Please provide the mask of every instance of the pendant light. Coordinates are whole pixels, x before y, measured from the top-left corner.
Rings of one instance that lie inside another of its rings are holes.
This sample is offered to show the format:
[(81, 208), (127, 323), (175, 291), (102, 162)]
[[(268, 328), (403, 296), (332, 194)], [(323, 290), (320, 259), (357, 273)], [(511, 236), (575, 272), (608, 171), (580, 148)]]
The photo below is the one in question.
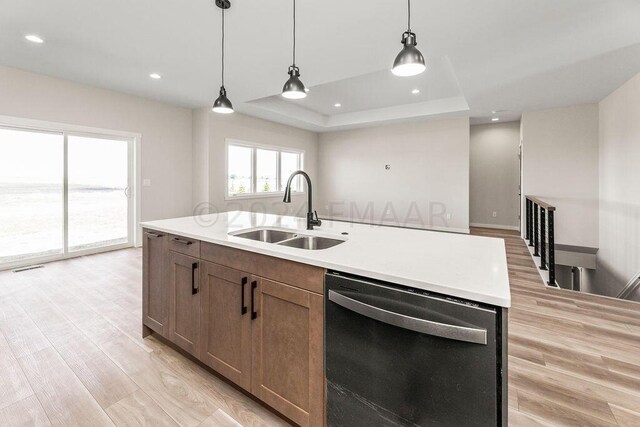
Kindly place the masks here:
[(234, 112), (232, 104), (227, 97), (226, 90), (224, 86), (224, 55), (225, 27), (224, 25), (225, 21), (224, 17), (226, 9), (230, 8), (231, 5), (229, 0), (216, 0), (216, 5), (222, 9), (222, 79), (222, 84), (219, 92), (219, 96), (214, 102), (212, 110), (217, 113), (225, 114), (229, 114)]
[(426, 67), (424, 58), (420, 51), (416, 48), (417, 42), (416, 35), (411, 30), (410, 20), (411, 10), (410, 0), (407, 0), (408, 4), (408, 27), (407, 31), (403, 33), (401, 42), (404, 46), (401, 51), (397, 56), (393, 64), (392, 73), (398, 76), (413, 76), (421, 73), (425, 71)]
[(296, 42), (296, 1), (293, 0), (293, 61), (288, 70), (289, 78), (283, 87), (282, 96), (289, 99), (299, 99), (307, 97), (306, 88), (299, 78), (300, 76), (299, 68), (295, 64)]

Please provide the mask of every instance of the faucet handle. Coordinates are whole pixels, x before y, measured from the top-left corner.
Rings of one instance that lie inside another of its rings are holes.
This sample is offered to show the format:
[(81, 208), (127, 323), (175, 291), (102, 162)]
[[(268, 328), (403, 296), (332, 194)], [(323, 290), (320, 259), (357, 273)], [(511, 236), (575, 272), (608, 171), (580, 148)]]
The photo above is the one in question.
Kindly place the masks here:
[(322, 222), (319, 218), (317, 213), (318, 212), (314, 210), (313, 214), (315, 215), (315, 219), (314, 221), (317, 226), (319, 226), (323, 223)]

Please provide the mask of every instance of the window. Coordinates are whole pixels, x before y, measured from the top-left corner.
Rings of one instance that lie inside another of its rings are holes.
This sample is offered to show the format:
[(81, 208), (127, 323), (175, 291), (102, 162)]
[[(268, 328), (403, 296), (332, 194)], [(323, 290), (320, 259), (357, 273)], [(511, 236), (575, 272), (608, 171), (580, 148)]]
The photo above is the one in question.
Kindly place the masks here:
[(252, 178), (252, 166), (253, 150), (247, 147), (230, 145), (228, 148), (228, 194), (233, 195), (249, 193), (253, 193)]
[[(295, 150), (256, 145), (238, 142), (227, 142), (227, 198), (234, 198), (268, 196), (283, 192), (289, 177), (294, 171), (303, 169), (303, 162), (304, 152)], [(292, 184), (292, 191), (301, 192), (303, 188), (301, 180), (298, 176)]]
[(256, 192), (268, 193), (269, 192), (277, 191), (277, 176), (278, 152), (272, 150), (256, 149), (256, 177), (257, 179)]

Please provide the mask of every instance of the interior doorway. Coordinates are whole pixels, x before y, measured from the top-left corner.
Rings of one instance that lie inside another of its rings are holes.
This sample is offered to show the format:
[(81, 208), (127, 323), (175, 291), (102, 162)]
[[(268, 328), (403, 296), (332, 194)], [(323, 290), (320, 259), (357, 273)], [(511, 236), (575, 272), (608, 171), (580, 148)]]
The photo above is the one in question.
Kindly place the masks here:
[(470, 183), (469, 187), (470, 199), (470, 226), (477, 227), (504, 229), (520, 231), (521, 199), (521, 169), (520, 124), (518, 120), (513, 122), (472, 125), (470, 131)]

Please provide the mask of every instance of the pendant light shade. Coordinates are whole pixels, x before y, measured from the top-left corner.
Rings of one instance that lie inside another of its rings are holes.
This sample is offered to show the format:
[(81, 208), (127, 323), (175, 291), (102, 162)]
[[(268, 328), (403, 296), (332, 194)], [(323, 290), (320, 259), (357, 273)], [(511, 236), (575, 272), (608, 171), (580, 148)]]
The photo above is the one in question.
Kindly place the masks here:
[(393, 74), (399, 76), (411, 76), (419, 74), (425, 71), (426, 67), (424, 58), (421, 52), (416, 47), (416, 38), (414, 33), (405, 32), (403, 35), (403, 40), (402, 42), (404, 46), (395, 59), (392, 70)]
[(222, 67), (222, 71), (221, 75), (222, 79), (222, 84), (219, 93), (219, 97), (214, 102), (212, 111), (223, 114), (229, 114), (234, 112), (232, 104), (228, 98), (224, 84), (224, 62), (225, 22), (224, 15), (226, 9), (230, 8), (231, 5), (229, 0), (216, 0), (216, 5), (222, 9), (222, 62), (221, 60)]
[(232, 104), (227, 97), (226, 93), (226, 89), (222, 85), (220, 88), (219, 96), (214, 102), (212, 110), (217, 113), (225, 114), (229, 114), (234, 112)]
[(301, 99), (307, 97), (307, 91), (304, 85), (300, 79), (300, 73), (299, 68), (295, 65), (296, 43), (296, 2), (293, 0), (293, 60), (291, 65), (288, 70), (289, 79), (286, 82), (283, 87), (282, 96), (289, 99)]
[(408, 0), (408, 30), (403, 33), (402, 40), (403, 47), (402, 49), (395, 59), (392, 69), (392, 74), (399, 76), (413, 76), (421, 73), (425, 71), (426, 67), (424, 58), (421, 52), (416, 48), (417, 42), (416, 35), (410, 30), (410, 0)]
[(286, 82), (283, 88), (282, 96), (289, 99), (300, 99), (306, 97), (306, 89), (304, 85), (299, 78), (300, 74), (297, 66), (293, 65), (289, 67), (288, 73), (290, 77)]

